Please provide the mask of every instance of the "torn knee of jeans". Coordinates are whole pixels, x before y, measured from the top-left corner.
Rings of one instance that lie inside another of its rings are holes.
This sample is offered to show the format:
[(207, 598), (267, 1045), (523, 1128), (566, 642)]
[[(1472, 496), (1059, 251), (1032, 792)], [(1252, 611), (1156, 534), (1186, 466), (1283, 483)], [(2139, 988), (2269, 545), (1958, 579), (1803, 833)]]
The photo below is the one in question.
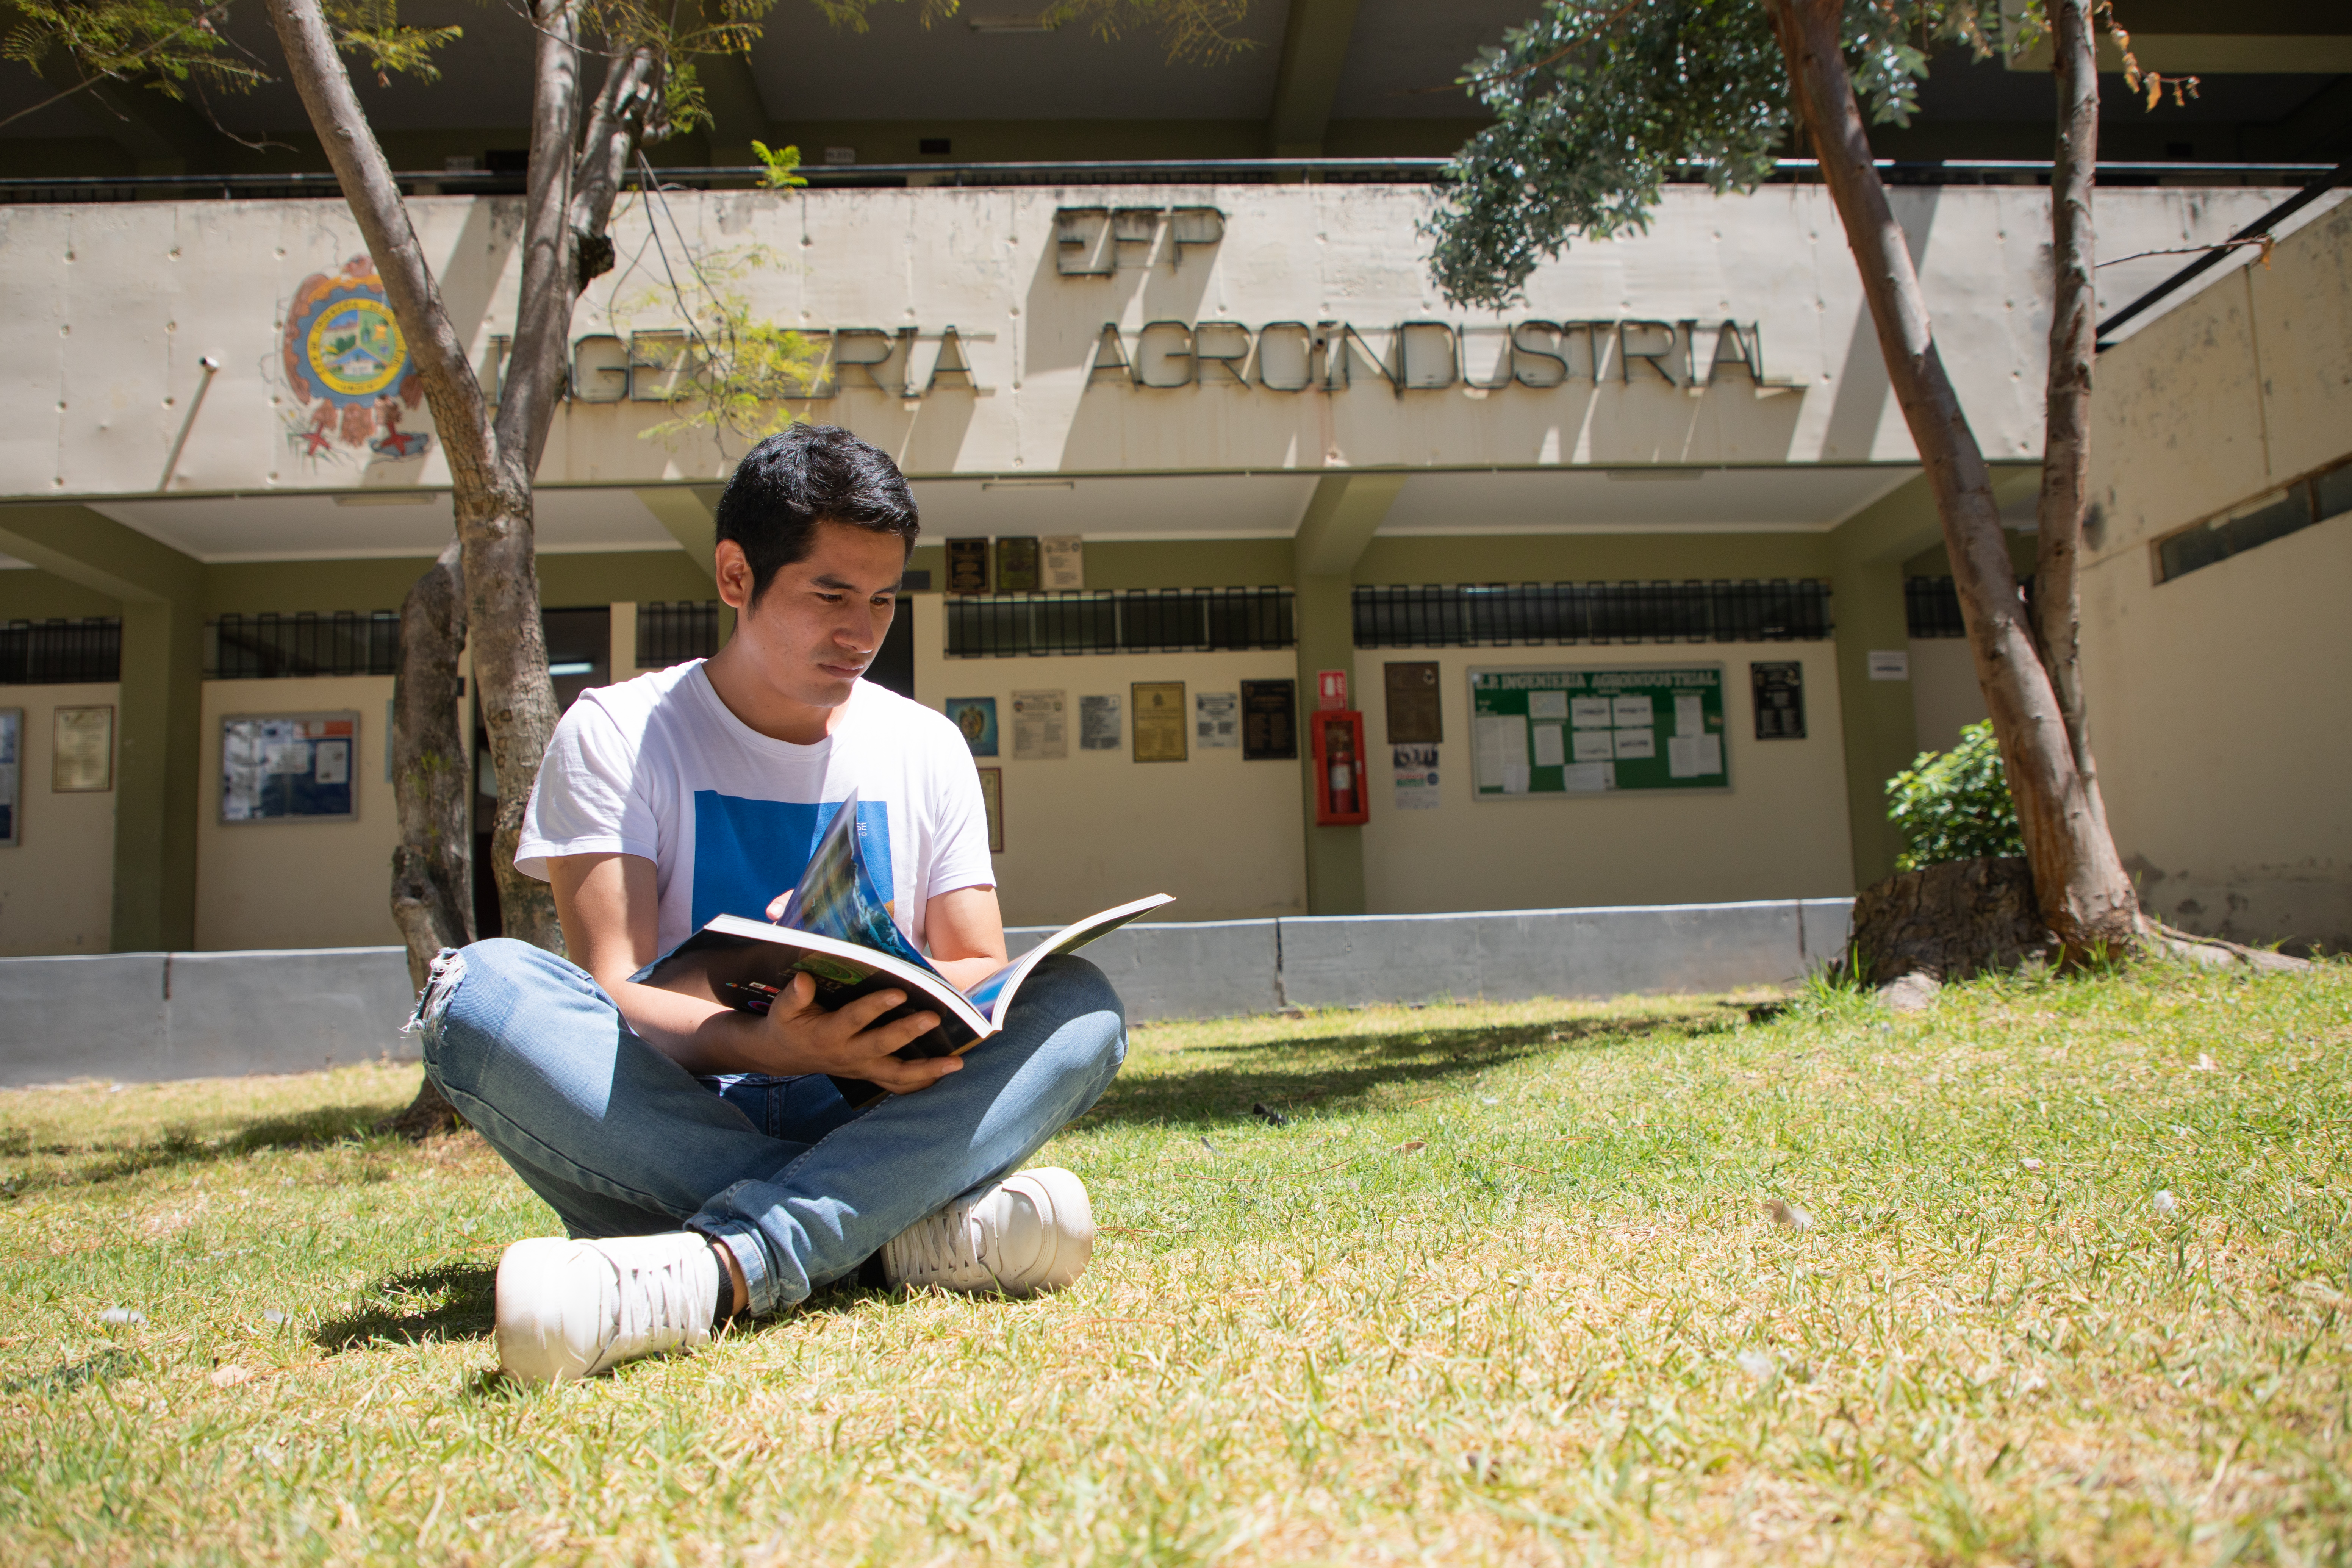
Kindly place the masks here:
[(466, 966), (461, 952), (453, 948), (443, 948), (431, 963), (427, 979), (411, 1019), (403, 1030), (404, 1035), (419, 1027), (433, 1028), (439, 1025), (456, 988), (466, 978)]

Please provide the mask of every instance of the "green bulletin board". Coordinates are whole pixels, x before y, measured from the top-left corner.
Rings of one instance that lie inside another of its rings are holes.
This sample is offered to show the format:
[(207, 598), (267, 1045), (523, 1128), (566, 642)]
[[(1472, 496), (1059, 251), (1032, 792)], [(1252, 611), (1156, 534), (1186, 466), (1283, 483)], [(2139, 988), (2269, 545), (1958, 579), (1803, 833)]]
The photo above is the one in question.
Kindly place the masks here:
[(1500, 799), (1625, 790), (1727, 789), (1728, 784), (1721, 666), (1655, 668), (1569, 669), (1558, 668), (1472, 669), (1469, 674), (1474, 753), (1474, 798)]

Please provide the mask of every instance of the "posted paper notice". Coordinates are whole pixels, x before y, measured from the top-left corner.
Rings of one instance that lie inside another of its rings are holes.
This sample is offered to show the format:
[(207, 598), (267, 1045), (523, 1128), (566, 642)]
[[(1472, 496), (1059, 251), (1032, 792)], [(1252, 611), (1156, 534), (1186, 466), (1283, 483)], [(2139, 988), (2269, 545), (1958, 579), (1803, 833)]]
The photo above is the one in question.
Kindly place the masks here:
[(1015, 690), (1012, 698), (1014, 760), (1051, 760), (1067, 757), (1066, 693), (1061, 690)]

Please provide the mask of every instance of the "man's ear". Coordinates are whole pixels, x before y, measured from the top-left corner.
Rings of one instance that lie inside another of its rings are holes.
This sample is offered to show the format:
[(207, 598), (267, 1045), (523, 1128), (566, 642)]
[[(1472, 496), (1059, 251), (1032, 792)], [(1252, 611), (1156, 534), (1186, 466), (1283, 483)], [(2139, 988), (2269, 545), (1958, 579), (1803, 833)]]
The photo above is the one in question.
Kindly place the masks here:
[(748, 609), (753, 595), (754, 574), (742, 547), (734, 540), (721, 540), (716, 543), (714, 558), (714, 574), (721, 601), (740, 613)]

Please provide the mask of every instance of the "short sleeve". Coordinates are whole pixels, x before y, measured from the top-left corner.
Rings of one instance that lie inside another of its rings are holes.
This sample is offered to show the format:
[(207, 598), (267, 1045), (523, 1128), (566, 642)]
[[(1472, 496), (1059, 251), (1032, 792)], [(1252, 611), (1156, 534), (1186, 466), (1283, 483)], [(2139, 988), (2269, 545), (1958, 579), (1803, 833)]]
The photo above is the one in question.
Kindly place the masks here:
[(967, 887), (995, 886), (998, 879), (990, 848), (986, 810), (975, 763), (959, 733), (933, 731), (933, 752), (930, 768), (935, 812), (935, 853), (930, 859), (925, 900)]
[(548, 858), (577, 854), (623, 853), (657, 861), (659, 834), (655, 810), (643, 792), (641, 745), (632, 741), (600, 703), (586, 699), (575, 702), (559, 722), (543, 758), (526, 812), (515, 864), (520, 873), (543, 880), (549, 879)]

